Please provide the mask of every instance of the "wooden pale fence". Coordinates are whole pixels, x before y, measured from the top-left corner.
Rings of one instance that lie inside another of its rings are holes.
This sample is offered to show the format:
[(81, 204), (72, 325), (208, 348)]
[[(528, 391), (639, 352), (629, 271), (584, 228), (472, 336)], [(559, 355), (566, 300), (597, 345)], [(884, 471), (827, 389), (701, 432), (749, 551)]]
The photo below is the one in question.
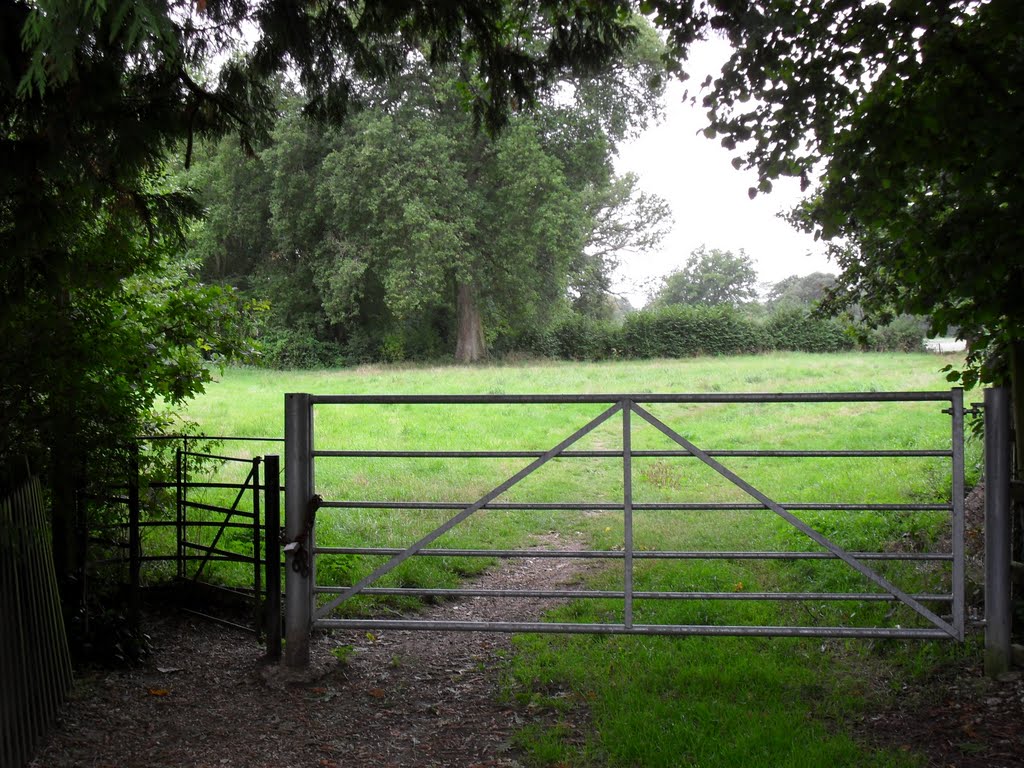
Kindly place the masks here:
[(59, 600), (42, 489), (38, 478), (30, 476), (27, 464), (0, 477), (0, 766), (20, 766), (26, 763), (56, 718), (71, 684), (71, 664)]

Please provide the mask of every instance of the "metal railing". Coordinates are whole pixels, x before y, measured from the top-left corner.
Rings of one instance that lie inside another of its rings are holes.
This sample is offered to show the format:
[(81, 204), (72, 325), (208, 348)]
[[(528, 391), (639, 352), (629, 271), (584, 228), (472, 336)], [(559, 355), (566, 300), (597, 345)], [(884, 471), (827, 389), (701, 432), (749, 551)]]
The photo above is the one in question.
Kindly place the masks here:
[[(173, 566), (178, 580), (213, 588), (216, 581), (204, 580), (213, 565), (236, 564), (249, 566), (248, 588), (224, 588), (230, 595), (251, 601), (253, 620), (248, 626), (209, 612), (191, 611), (207, 618), (267, 636), (270, 655), (280, 655), (281, 556), (280, 551), (280, 461), (278, 455), (243, 457), (188, 450), (190, 444), (194, 446), (210, 441), (283, 442), (280, 438), (174, 436), (140, 437), (140, 441), (178, 441), (183, 447), (174, 449), (173, 475), (170, 480), (147, 482), (144, 491), (171, 493), (172, 499), (157, 499), (154, 507), (147, 503), (140, 488), (138, 449), (133, 450), (125, 487), (111, 487), (106, 494), (84, 497), (84, 501), (122, 509), (121, 518), (101, 523), (89, 522), (95, 552), (88, 552), (87, 567), (94, 571), (103, 568), (128, 569), (121, 577), (128, 588), (129, 606), (133, 623), (137, 623), (144, 567), (165, 568), (154, 573), (157, 579), (165, 578), (166, 566)], [(196, 478), (197, 466), (212, 463), (221, 466), (241, 465), (246, 476), (240, 480)], [(240, 531), (246, 542), (245, 552), (226, 543), (231, 531)], [(207, 494), (227, 491), (233, 500), (223, 503)]]
[[(591, 633), (964, 639), (964, 407), (961, 389), (943, 392), (566, 395), (286, 395), (286, 440), (287, 632), (286, 663), (299, 666), (308, 662), (308, 632), (313, 628), (373, 628)], [(950, 418), (949, 447), (930, 449), (828, 450), (703, 450), (645, 408), (651, 404), (908, 403), (943, 403)], [(316, 406), (516, 405), (603, 405), (607, 408), (548, 450), (362, 450), (316, 447), (312, 415)], [(773, 499), (719, 461), (738, 457), (765, 458), (939, 458), (948, 460), (952, 479), (950, 501), (942, 503), (788, 503)], [(319, 498), (313, 464), (319, 459), (383, 459), (529, 459), (524, 467), (475, 501), (441, 502)], [(509, 590), (372, 587), (381, 578), (414, 556), (511, 558), (538, 557), (582, 558), (623, 561), (622, 590)], [(838, 593), (810, 592), (637, 591), (634, 586), (634, 563), (641, 560), (717, 560), (830, 560), (842, 562), (866, 580), (875, 591)], [(926, 623), (926, 627), (782, 626), (644, 624), (634, 618), (634, 600), (677, 600), (886, 601), (905, 606)], [(358, 595), (610, 598), (622, 601), (622, 621), (607, 623), (440, 621), (383, 618), (349, 619), (330, 617), (339, 604)], [(514, 550), (431, 547), (436, 540), (480, 510), (603, 510), (623, 513), (624, 544), (622, 550)], [(636, 550), (633, 540), (634, 512), (650, 510), (768, 510), (816, 545), (815, 551), (734, 551)], [(948, 512), (952, 536), (949, 552), (849, 552), (793, 513), (814, 510), (885, 512)], [(456, 514), (407, 547), (320, 547), (315, 542), (315, 510), (328, 509), (449, 510)], [(557, 503), (499, 502), (498, 498), (554, 458), (621, 459), (623, 501), (591, 503), (575, 501)], [(702, 502), (640, 503), (633, 496), (633, 459), (653, 457), (687, 457), (698, 461), (747, 495), (749, 502)], [(876, 565), (893, 561), (945, 563), (951, 572), (949, 593), (910, 594), (880, 572)], [(344, 586), (316, 584), (316, 558), (325, 555), (385, 556), (387, 560), (353, 584)], [(581, 439), (615, 417), (621, 418), (621, 448), (598, 450), (572, 449)], [(638, 451), (631, 446), (634, 419), (654, 428), (676, 448)], [(945, 605), (949, 615), (939, 615), (935, 604)]]

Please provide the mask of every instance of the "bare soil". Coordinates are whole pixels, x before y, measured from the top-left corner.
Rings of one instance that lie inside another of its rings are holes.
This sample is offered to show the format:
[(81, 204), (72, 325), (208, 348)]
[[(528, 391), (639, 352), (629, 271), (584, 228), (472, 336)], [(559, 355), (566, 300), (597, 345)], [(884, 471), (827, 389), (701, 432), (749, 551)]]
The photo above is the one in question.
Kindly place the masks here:
[[(510, 737), (526, 715), (501, 699), (498, 676), (511, 639), (505, 634), (390, 631), (330, 633), (313, 638), (311, 669), (298, 675), (266, 661), (263, 649), (251, 635), (177, 611), (153, 610), (147, 616), (154, 649), (142, 667), (95, 674), (79, 679), (62, 721), (32, 763), (32, 768), (154, 768), (158, 766), (346, 766), (519, 766)], [(548, 588), (578, 584), (582, 563), (567, 559), (529, 558), (507, 563), (471, 583), (484, 588)], [(475, 620), (535, 620), (555, 604), (554, 600), (474, 598), (433, 605), (422, 614), (423, 618)], [(579, 544), (552, 533), (537, 545), (567, 550)]]
[[(867, 742), (926, 755), (928, 768), (1019, 768), (1024, 765), (1024, 681), (1020, 671), (1014, 670), (995, 680), (984, 677), (981, 655), (972, 655), (957, 664), (934, 670), (929, 677), (902, 685), (898, 695), (891, 697), (891, 704), (865, 717), (854, 728)], [(984, 488), (979, 484), (965, 499), (966, 596), (969, 621), (983, 617), (984, 559)], [(949, 550), (950, 542), (941, 542), (939, 548)]]
[(998, 681), (984, 677), (978, 660), (974, 660), (938, 671), (928, 679), (904, 685), (890, 707), (865, 717), (854, 728), (868, 743), (925, 755), (927, 768), (1021, 768), (1024, 764), (1024, 679), (1019, 671), (1010, 672)]

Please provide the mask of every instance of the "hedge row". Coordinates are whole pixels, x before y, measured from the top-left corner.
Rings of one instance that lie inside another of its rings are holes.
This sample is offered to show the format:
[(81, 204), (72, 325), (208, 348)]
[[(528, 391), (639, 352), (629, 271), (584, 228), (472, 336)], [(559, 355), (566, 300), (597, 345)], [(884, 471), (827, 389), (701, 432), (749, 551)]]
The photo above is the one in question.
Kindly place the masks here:
[[(858, 342), (849, 326), (837, 320), (814, 318), (797, 309), (778, 310), (765, 320), (754, 319), (724, 308), (698, 308), (677, 306), (631, 313), (620, 327), (578, 316), (567, 316), (525, 342), (528, 351), (538, 355), (563, 359), (598, 360), (614, 357), (641, 358), (749, 354), (776, 350), (814, 352), (838, 352), (855, 348)], [(874, 349), (887, 349), (891, 338), (880, 336), (868, 346)], [(906, 349), (906, 340), (901, 336), (899, 349)], [(920, 332), (915, 343), (920, 346)]]
[[(621, 327), (575, 314), (566, 315), (549, 326), (523, 336), (498, 338), (492, 346), (492, 353), (500, 356), (518, 353), (560, 359), (596, 361), (613, 358), (672, 358), (750, 354), (776, 350), (818, 353), (841, 352), (859, 347), (877, 351), (921, 351), (924, 332), (919, 318), (901, 317), (879, 330), (857, 329), (839, 320), (812, 317), (806, 312), (795, 308), (778, 309), (765, 318), (753, 318), (727, 308), (671, 307), (643, 310), (628, 315)], [(355, 336), (345, 344), (315, 341), (310, 334), (296, 331), (271, 333), (264, 338), (264, 353), (268, 364), (279, 367), (313, 367), (354, 364), (375, 361), (394, 362), (444, 358), (444, 343), (421, 330), (418, 334), (393, 334), (375, 342), (365, 334)]]

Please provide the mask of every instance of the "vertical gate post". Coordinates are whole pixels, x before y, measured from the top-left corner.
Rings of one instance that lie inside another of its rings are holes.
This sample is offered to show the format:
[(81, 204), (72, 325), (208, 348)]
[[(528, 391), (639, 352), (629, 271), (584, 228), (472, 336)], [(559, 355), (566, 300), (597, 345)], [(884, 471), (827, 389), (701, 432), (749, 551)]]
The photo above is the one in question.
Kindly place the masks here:
[(266, 618), (267, 652), (269, 659), (280, 660), (282, 649), (281, 616), (280, 520), (280, 461), (278, 455), (268, 455), (264, 457), (265, 521), (265, 538), (266, 598), (265, 604)]
[(253, 617), (255, 631), (258, 637), (265, 625), (261, 596), (263, 592), (262, 573), (264, 565), (262, 554), (261, 531), (263, 524), (260, 500), (263, 489), (260, 479), (260, 472), (262, 461), (262, 457), (257, 456), (252, 458), (252, 467), (251, 471), (253, 496), (252, 501), (253, 522), (252, 535), (253, 559), (254, 613)]
[(985, 417), (985, 673), (993, 677), (1009, 670), (1011, 656), (1011, 608), (1010, 581), (1011, 542), (1010, 483), (1011, 447), (1009, 425), (1010, 412), (1008, 390), (1002, 387), (986, 389), (984, 396)]
[(175, 478), (176, 500), (176, 521), (177, 577), (183, 581), (185, 577), (185, 552), (184, 548), (185, 534), (185, 498), (183, 485), (185, 481), (184, 468), (184, 457), (182, 448), (177, 448), (175, 454)]
[(289, 667), (306, 667), (309, 663), (309, 635), (311, 626), (312, 582), (311, 576), (312, 544), (313, 463), (312, 459), (313, 413), (310, 394), (290, 393), (285, 395), (285, 467), (286, 589), (286, 639), (284, 664)]
[(622, 409), (623, 419), (622, 423), (623, 437), (623, 485), (624, 527), (624, 625), (628, 628), (633, 627), (633, 512), (632, 467), (631, 418), (632, 401), (626, 400)]
[(965, 494), (964, 411), (963, 388), (952, 388), (951, 393), (951, 411), (952, 433), (951, 437), (952, 457), (951, 501), (953, 510), (952, 527), (952, 551), (953, 555), (951, 591), (952, 595), (952, 624), (956, 628), (958, 641), (964, 641), (966, 620), (965, 613)]
[(129, 515), (128, 526), (129, 556), (129, 623), (133, 630), (138, 630), (141, 622), (141, 547), (140, 524), (141, 520), (140, 499), (140, 450), (138, 442), (129, 446), (128, 479), (128, 511)]

